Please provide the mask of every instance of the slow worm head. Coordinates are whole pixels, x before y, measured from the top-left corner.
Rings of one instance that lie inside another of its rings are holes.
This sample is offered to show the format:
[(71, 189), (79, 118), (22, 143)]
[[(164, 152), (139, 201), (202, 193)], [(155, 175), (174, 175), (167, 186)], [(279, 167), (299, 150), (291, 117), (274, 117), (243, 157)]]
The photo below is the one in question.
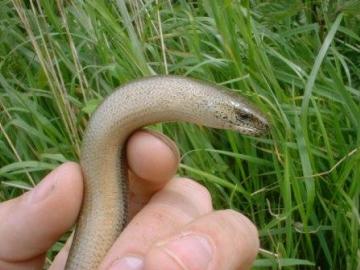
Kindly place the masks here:
[(81, 164), (85, 181), (83, 203), (65, 270), (96, 270), (108, 251), (127, 223), (128, 187), (127, 168), (124, 150), (127, 138), (136, 130), (144, 126), (160, 122), (183, 121), (194, 123), (214, 128), (235, 130), (243, 134), (256, 135), (264, 133), (268, 128), (268, 122), (262, 113), (244, 98), (238, 95), (232, 94), (220, 87), (188, 78), (173, 76), (156, 76), (135, 81), (119, 88), (103, 102), (92, 116), (84, 136), (81, 157)]

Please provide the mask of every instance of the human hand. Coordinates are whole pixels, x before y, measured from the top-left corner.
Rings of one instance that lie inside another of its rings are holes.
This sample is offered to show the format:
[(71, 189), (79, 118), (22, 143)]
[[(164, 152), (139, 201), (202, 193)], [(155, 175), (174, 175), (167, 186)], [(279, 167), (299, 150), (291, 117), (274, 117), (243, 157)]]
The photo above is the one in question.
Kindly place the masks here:
[[(130, 172), (130, 222), (109, 251), (100, 268), (107, 269), (137, 270), (141, 269), (154, 270), (162, 269), (169, 270), (228, 270), (249, 269), (258, 251), (259, 243), (256, 227), (244, 216), (237, 212), (230, 210), (213, 211), (209, 192), (204, 187), (190, 179), (174, 177), (179, 160), (177, 148), (173, 142), (161, 135), (152, 132), (138, 131), (129, 139), (127, 153)], [(43, 179), (37, 187), (19, 197), (0, 204), (0, 269), (16, 270), (25, 269), (42, 269), (47, 250), (56, 242), (58, 238), (74, 224), (80, 208), (83, 188), (81, 170), (78, 164), (69, 162), (58, 167)], [(64, 269), (71, 242), (70, 238), (56, 257), (50, 269)]]

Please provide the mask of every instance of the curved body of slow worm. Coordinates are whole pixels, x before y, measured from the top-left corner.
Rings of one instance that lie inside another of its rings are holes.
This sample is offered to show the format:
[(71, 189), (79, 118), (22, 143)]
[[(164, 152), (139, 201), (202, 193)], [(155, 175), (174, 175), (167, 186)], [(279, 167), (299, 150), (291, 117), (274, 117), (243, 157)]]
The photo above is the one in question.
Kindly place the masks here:
[(158, 122), (183, 121), (195, 123), (215, 128), (236, 130), (244, 134), (257, 135), (266, 131), (268, 124), (266, 118), (252, 105), (242, 97), (233, 94), (217, 86), (182, 77), (172, 76), (155, 76), (132, 82), (119, 88), (102, 103), (91, 118), (84, 136), (81, 157), (81, 164), (85, 181), (83, 203), (65, 270), (94, 270), (98, 268), (105, 255), (127, 223), (128, 188), (127, 177), (127, 169), (125, 157), (125, 144), (128, 137), (136, 130), (146, 125), (153, 124)]

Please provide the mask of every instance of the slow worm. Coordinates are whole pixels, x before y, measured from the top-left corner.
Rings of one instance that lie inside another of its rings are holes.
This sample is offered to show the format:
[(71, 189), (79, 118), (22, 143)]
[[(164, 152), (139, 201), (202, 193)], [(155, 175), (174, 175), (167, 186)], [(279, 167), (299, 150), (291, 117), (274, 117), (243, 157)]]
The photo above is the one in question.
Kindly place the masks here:
[(243, 134), (258, 135), (265, 132), (268, 127), (268, 122), (262, 113), (244, 98), (229, 92), (220, 87), (188, 78), (173, 76), (155, 76), (131, 82), (119, 88), (103, 102), (92, 116), (90, 120), (84, 136), (80, 161), (85, 181), (83, 202), (74, 237), (65, 269), (70, 270), (96, 270), (108, 251), (127, 223), (128, 193), (127, 167), (125, 153), (125, 145), (128, 137), (136, 130), (144, 126), (160, 122), (183, 121), (194, 123), (214, 128), (235, 130)]

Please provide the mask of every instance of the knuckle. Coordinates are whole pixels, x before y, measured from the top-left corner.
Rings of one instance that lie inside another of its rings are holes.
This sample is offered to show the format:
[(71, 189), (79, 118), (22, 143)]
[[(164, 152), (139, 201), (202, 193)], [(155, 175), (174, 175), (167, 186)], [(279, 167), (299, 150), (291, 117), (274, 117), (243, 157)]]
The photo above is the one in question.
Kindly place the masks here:
[(166, 205), (168, 208), (175, 212), (183, 212), (190, 216), (194, 218), (212, 211), (212, 207), (210, 194), (204, 187), (192, 180), (185, 178), (177, 178), (170, 181), (166, 187), (153, 196), (150, 202), (153, 204), (163, 207)]
[(256, 226), (254, 224), (249, 218), (242, 214), (234, 210), (230, 209), (225, 209), (227, 210), (218, 210), (219, 214), (224, 216), (224, 219), (227, 219), (232, 221), (235, 227), (236, 226), (240, 226), (247, 229), (251, 234), (257, 236), (258, 234)]
[(182, 177), (178, 179), (181, 184), (185, 190), (183, 191), (187, 192), (191, 192), (189, 193), (197, 197), (200, 197), (205, 200), (210, 201), (211, 201), (211, 197), (210, 193), (207, 188), (195, 181), (191, 179)]
[(249, 218), (242, 214), (234, 210), (227, 209), (225, 210), (221, 210), (217, 211), (217, 214), (220, 215), (219, 221), (220, 220), (225, 223), (225, 227), (229, 227), (230, 232), (235, 232), (238, 237), (247, 242), (254, 252), (254, 256), (256, 255), (259, 248), (259, 241), (258, 230), (254, 224)]
[(207, 188), (206, 188), (202, 185), (191, 179), (182, 177), (183, 178), (179, 178), (174, 181), (174, 188), (183, 194), (185, 194), (187, 198), (191, 201), (194, 206), (197, 207), (200, 213), (203, 214), (207, 213), (212, 210), (212, 200), (211, 195)]

